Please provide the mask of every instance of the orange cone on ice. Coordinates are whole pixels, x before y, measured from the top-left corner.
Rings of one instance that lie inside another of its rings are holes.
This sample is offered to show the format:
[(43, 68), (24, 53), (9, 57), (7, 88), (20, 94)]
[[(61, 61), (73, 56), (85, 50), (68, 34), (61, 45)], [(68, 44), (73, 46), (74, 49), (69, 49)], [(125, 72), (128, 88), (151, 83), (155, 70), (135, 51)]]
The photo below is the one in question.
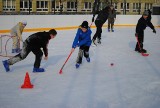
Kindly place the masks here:
[(33, 86), (30, 81), (29, 73), (27, 72), (26, 71), (25, 79), (24, 80), (24, 84), (20, 87), (23, 89), (29, 89), (33, 88)]

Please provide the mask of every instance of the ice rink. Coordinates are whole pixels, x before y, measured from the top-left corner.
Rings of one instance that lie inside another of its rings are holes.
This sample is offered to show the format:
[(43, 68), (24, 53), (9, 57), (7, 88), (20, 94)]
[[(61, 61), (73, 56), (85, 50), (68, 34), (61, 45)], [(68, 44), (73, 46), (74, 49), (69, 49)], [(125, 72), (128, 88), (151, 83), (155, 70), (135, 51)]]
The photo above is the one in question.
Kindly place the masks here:
[[(102, 39), (102, 44), (95, 47), (90, 47), (90, 54), (91, 62), (87, 63), (85, 58), (83, 58), (83, 62), (79, 69), (75, 69), (75, 63), (78, 53), (78, 47), (73, 53), (63, 70), (63, 74), (59, 74), (60, 69), (67, 57), (70, 52), (73, 40), (75, 36), (77, 30), (58, 31), (58, 34), (56, 38), (50, 41), (49, 46), (49, 60), (47, 61), (42, 60), (41, 67), (45, 68), (47, 72), (41, 73), (32, 73), (33, 65), (35, 57), (31, 52), (26, 59), (10, 67), (11, 72), (6, 73), (3, 66), (1, 62), (0, 65), (0, 108), (160, 108), (160, 29), (156, 27), (157, 33), (155, 35), (149, 27), (145, 31), (144, 47), (150, 55), (148, 57), (144, 57), (140, 54), (134, 51), (136, 43), (135, 32), (135, 27), (116, 27), (114, 33), (108, 32), (106, 28), (103, 28)], [(31, 81), (34, 86), (34, 89), (22, 89), (20, 88), (23, 83), (26, 72), (29, 72)], [(31, 33), (23, 33), (23, 39), (27, 38)], [(10, 40), (7, 45), (7, 49), (11, 48), (12, 41)], [(0, 61), (7, 59), (6, 57), (0, 57)], [(94, 34), (96, 29), (92, 29), (92, 37)], [(115, 64), (111, 67), (111, 63)]]

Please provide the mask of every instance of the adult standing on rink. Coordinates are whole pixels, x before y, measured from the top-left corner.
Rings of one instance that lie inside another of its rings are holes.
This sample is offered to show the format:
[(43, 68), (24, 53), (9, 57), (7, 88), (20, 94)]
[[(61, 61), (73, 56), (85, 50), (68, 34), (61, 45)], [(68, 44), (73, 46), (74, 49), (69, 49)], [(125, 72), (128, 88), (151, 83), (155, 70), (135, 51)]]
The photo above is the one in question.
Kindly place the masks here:
[(95, 21), (95, 24), (97, 29), (95, 35), (94, 35), (92, 40), (93, 44), (97, 45), (96, 44), (95, 40), (96, 41), (97, 38), (97, 43), (101, 44), (101, 38), (102, 28), (103, 24), (107, 21), (109, 13), (110, 7), (108, 6), (106, 7), (102, 10), (100, 11), (93, 14), (92, 22), (94, 22), (94, 20), (95, 14), (99, 13), (98, 14), (98, 15)]
[[(5, 68), (6, 72), (10, 71), (10, 70), (9, 66), (14, 64), (20, 61), (25, 59), (31, 51), (35, 56), (35, 60), (33, 70), (33, 72), (45, 72), (45, 69), (44, 68), (40, 68), (41, 61), (42, 59), (43, 53), (44, 52), (45, 57), (44, 58), (46, 61), (48, 58), (48, 46), (49, 40), (54, 38), (57, 34), (56, 30), (52, 29), (48, 32), (38, 32), (31, 35), (23, 42), (23, 48), (21, 52), (17, 55), (12, 58), (11, 58), (7, 60), (3, 61), (3, 64)], [(41, 48), (43, 48), (43, 52), (42, 51)]]
[(23, 43), (22, 37), (22, 33), (27, 24), (27, 22), (25, 21), (21, 21), (23, 22), (20, 22), (11, 29), (10, 33), (12, 37), (13, 42), (12, 49), (12, 53), (19, 53), (20, 51), (20, 41), (22, 41)]
[(110, 6), (110, 7), (108, 19), (108, 32), (111, 32), (109, 31), (114, 32), (113, 25), (114, 27), (114, 23), (116, 19), (116, 12), (113, 5)]

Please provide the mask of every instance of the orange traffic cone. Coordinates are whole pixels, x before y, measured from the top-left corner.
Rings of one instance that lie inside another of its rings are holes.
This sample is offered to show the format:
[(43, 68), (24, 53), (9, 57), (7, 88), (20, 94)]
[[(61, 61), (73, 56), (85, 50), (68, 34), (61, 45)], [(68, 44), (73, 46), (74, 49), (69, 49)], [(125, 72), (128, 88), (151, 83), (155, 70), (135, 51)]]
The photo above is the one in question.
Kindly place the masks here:
[(24, 89), (27, 88), (25, 89), (29, 89), (33, 88), (33, 86), (30, 81), (30, 78), (28, 72), (26, 72), (26, 74), (24, 82), (24, 84), (20, 87)]

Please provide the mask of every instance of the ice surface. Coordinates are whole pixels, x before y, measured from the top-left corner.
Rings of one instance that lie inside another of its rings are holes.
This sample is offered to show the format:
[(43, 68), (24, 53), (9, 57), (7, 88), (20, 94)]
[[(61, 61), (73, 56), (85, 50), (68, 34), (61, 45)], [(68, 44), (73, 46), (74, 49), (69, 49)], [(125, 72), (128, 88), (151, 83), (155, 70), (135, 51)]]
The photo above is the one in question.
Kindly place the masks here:
[[(6, 73), (3, 67), (2, 63), (0, 63), (0, 108), (160, 108), (160, 40), (160, 32), (158, 27), (157, 30), (157, 34), (153, 34), (151, 29), (147, 28), (145, 31), (145, 35), (144, 48), (148, 50), (150, 56), (144, 57), (134, 51), (134, 49), (136, 42), (136, 38), (134, 37), (135, 31), (135, 27), (125, 28), (116, 27), (114, 33), (108, 33), (106, 28), (103, 29), (102, 40), (102, 44), (97, 47), (90, 47), (90, 54), (91, 62), (89, 63), (86, 62), (85, 58), (83, 58), (83, 62), (79, 69), (75, 69), (75, 62), (77, 57), (78, 47), (74, 52), (64, 68), (62, 76), (58, 73), (60, 69), (67, 57), (70, 52), (72, 43), (77, 30), (59, 31), (56, 38), (50, 41), (49, 46), (49, 60), (47, 61), (42, 60), (41, 66), (46, 69), (46, 73), (32, 73), (32, 70), (35, 57), (31, 52), (26, 59), (11, 66), (11, 72)], [(24, 78), (26, 72), (29, 72), (32, 84), (34, 85), (34, 89), (25, 90), (20, 88), (23, 83)], [(25, 39), (30, 33), (23, 33), (23, 39)], [(1, 61), (8, 58), (0, 57)], [(6, 46), (11, 48), (11, 42)], [(92, 28), (93, 32), (92, 37), (96, 31)], [(114, 66), (109, 65), (114, 62)]]

